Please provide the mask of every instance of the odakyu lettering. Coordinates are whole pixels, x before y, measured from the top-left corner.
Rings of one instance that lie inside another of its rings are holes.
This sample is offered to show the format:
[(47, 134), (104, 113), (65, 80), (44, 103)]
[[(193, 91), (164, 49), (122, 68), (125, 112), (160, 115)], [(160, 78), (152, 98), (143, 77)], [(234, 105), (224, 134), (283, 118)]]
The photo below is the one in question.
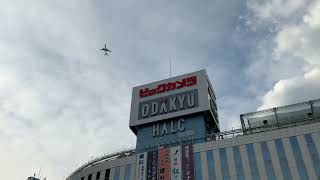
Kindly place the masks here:
[(187, 91), (185, 92), (172, 95), (142, 102), (139, 103), (139, 119), (141, 119), (155, 116), (179, 111), (188, 109), (196, 107), (198, 107), (199, 103), (198, 102), (198, 94), (197, 90), (190, 90), (192, 91)]
[(197, 84), (197, 76), (192, 76), (173, 82), (171, 82), (158, 85), (156, 88), (148, 88), (140, 89), (139, 94), (140, 98), (156, 95), (154, 94), (160, 94), (165, 92), (172, 91), (177, 89), (181, 89), (181, 88), (193, 86)]
[(166, 135), (173, 134), (177, 132), (181, 132), (185, 130), (184, 124), (184, 119), (180, 119), (176, 121), (172, 120), (169, 122), (165, 122), (153, 124), (153, 129), (152, 131), (153, 137), (157, 137)]

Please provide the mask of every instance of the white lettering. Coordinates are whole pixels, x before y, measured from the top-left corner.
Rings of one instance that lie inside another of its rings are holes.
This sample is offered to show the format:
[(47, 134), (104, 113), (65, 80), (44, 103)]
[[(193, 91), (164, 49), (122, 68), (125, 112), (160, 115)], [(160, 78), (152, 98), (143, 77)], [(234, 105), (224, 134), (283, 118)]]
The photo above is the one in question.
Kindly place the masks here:
[(157, 123), (158, 124), (153, 124), (153, 137), (158, 136), (159, 136), (159, 124)]
[(168, 132), (167, 127), (166, 128), (166, 124), (164, 121), (162, 128), (161, 136), (163, 136), (165, 133), (167, 136)]
[(171, 133), (175, 133), (177, 131), (174, 127), (174, 122), (175, 121), (171, 120)]
[[(153, 137), (157, 137), (170, 134), (175, 134), (173, 133), (185, 131), (184, 123), (184, 119), (182, 118), (178, 120), (171, 120), (169, 123), (168, 121), (166, 122), (153, 124), (153, 128), (152, 133)], [(161, 133), (160, 131), (161, 128)]]
[(149, 108), (148, 104), (144, 104), (142, 107), (142, 117), (144, 117), (144, 118), (148, 116), (149, 112)]
[(158, 112), (158, 103), (156, 102), (152, 102), (151, 107), (151, 114), (152, 116), (157, 114)]
[(176, 111), (176, 104), (175, 106), (176, 97), (172, 97), (171, 99), (170, 97), (170, 111)]
[(165, 113), (167, 113), (167, 108), (165, 102), (163, 102), (160, 107), (160, 114)]
[(189, 107), (193, 107), (195, 104), (195, 98), (193, 92), (192, 94), (188, 94), (187, 96), (188, 100), (187, 99), (188, 104), (187, 102), (188, 106)]
[(180, 131), (184, 131), (185, 129), (184, 125), (183, 127), (184, 119), (179, 119), (178, 124), (178, 130)]
[(184, 107), (184, 105), (185, 95), (180, 95), (182, 96), (178, 96), (179, 103), (180, 105), (180, 109), (183, 109)]

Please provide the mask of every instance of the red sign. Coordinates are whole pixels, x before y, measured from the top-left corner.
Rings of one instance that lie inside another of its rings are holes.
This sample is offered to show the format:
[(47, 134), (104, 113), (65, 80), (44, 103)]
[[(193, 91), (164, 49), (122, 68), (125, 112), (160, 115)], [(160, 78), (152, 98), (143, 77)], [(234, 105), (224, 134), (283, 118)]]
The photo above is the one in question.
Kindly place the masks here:
[(160, 94), (166, 92), (172, 91), (177, 89), (181, 89), (181, 88), (193, 86), (197, 84), (197, 76), (192, 76), (183, 79), (179, 81), (171, 82), (163, 84), (158, 85), (156, 88), (152, 89), (147, 88), (143, 89), (140, 89), (140, 94), (139, 92), (140, 98), (156, 95), (154, 94)]
[(163, 147), (159, 147), (158, 154), (158, 180), (170, 180), (170, 149), (168, 148)]

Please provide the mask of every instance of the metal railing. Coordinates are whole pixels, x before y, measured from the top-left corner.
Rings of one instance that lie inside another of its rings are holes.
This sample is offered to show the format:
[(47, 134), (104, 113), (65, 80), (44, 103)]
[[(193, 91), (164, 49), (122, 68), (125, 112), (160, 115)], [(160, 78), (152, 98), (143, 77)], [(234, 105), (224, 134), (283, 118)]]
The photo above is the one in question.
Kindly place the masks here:
[(245, 131), (242, 129), (241, 128), (228, 130), (216, 133), (211, 134), (207, 134), (207, 141), (214, 141), (228, 139), (233, 138), (239, 136), (247, 135), (252, 134), (264, 132), (271, 131), (279, 129), (288, 128), (316, 122), (320, 122), (320, 117), (316, 118), (312, 118), (306, 119), (299, 121), (289, 122), (285, 122), (276, 124), (272, 124), (268, 125), (268, 124), (262, 126), (254, 127), (256, 128), (251, 128), (250, 131)]

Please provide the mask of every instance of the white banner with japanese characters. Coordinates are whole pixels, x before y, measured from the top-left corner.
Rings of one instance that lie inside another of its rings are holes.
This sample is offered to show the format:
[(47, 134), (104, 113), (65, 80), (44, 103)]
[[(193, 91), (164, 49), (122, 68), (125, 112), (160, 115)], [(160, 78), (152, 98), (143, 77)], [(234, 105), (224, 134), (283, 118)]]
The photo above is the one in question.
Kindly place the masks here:
[(136, 174), (136, 180), (146, 180), (147, 164), (147, 153), (145, 152), (146, 153), (141, 153), (137, 155)]
[(171, 166), (171, 180), (181, 180), (182, 178), (182, 173), (181, 156), (181, 146), (178, 146), (170, 148), (171, 163), (170, 168)]

